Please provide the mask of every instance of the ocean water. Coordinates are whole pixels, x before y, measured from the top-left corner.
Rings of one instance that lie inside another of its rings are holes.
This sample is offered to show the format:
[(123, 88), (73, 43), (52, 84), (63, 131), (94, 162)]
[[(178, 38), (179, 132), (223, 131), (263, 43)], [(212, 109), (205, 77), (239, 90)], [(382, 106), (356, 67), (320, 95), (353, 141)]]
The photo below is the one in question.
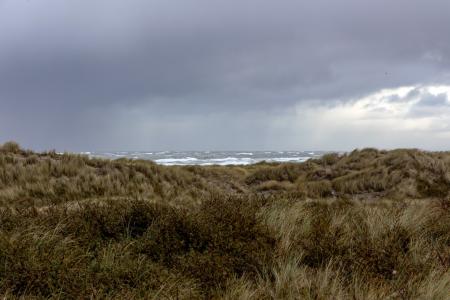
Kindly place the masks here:
[(125, 158), (150, 160), (162, 165), (245, 165), (257, 163), (262, 161), (273, 162), (302, 162), (311, 158), (320, 157), (326, 152), (321, 151), (183, 151), (143, 151), (135, 152), (131, 151), (125, 152), (82, 152), (92, 157), (114, 159)]

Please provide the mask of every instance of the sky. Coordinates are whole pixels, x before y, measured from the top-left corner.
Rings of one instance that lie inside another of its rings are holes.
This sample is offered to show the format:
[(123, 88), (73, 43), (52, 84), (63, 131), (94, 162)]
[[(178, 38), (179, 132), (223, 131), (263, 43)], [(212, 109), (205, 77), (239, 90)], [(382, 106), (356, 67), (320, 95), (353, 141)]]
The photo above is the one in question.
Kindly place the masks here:
[(365, 147), (390, 148), (418, 148), (430, 150), (450, 150), (450, 0), (310, 0), (182, 0), (0, 0), (0, 143), (14, 139), (24, 147), (37, 150), (54, 149), (61, 151), (144, 150), (346, 150)]

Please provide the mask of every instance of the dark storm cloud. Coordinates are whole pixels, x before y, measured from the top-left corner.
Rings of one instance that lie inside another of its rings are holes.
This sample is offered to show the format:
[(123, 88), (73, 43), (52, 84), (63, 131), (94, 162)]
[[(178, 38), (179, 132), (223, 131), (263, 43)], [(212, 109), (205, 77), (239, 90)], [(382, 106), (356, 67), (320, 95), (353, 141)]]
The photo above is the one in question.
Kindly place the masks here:
[[(59, 139), (61, 147), (102, 147), (115, 109), (130, 110), (148, 109), (150, 117), (164, 121), (169, 116), (210, 114), (216, 112), (234, 114), (255, 111), (267, 113), (282, 108), (288, 109), (301, 101), (317, 101), (330, 104), (351, 99), (385, 88), (417, 84), (447, 83), (450, 66), (449, 1), (411, 1), (401, 0), (363, 1), (355, 0), (333, 1), (222, 1), (188, 0), (182, 1), (104, 0), (59, 1), (55, 0), (2, 0), (0, 4), (0, 106), (0, 126), (8, 129), (8, 137), (19, 136), (34, 146), (38, 139), (44, 145)], [(105, 113), (93, 118), (92, 111), (101, 112)], [(82, 144), (90, 139), (94, 142)]]

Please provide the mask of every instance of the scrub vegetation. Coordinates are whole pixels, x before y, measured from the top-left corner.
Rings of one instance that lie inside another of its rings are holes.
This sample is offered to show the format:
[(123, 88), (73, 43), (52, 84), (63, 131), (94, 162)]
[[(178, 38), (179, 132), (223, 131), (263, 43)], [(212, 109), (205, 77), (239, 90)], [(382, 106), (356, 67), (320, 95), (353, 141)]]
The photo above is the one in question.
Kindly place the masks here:
[(148, 161), (122, 159), (111, 161), (73, 154), (39, 153), (21, 149), (16, 143), (10, 142), (0, 145), (0, 293), (4, 298), (119, 299), (450, 299), (450, 153), (413, 150), (380, 151), (375, 149), (364, 149), (341, 155), (331, 154), (302, 163), (263, 163), (247, 166), (172, 166), (160, 166)]

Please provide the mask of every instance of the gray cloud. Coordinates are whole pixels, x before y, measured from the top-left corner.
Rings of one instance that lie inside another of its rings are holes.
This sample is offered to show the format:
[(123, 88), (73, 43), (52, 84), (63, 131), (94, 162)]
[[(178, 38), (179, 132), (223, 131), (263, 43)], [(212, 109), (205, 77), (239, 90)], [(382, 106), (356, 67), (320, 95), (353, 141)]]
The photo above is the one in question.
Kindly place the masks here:
[(416, 105), (416, 106), (429, 107), (442, 107), (449, 106), (448, 97), (446, 93), (439, 94), (437, 95), (433, 95), (428, 93), (421, 97), (421, 98), (417, 104)]
[(434, 95), (428, 92), (424, 92), (419, 96), (419, 100), (411, 107), (408, 113), (408, 116), (413, 117), (423, 118), (436, 116), (443, 115), (448, 115), (450, 112), (450, 103), (448, 99), (448, 95), (445, 93)]
[[(450, 64), (450, 40), (448, 36), (450, 1), (360, 1), (354, 0), (332, 1), (226, 1), (186, 0), (176, 4), (166, 1), (144, 0), (84, 0), (76, 1), (38, 0), (2, 0), (0, 4), (0, 109), (0, 139), (15, 138), (35, 148), (57, 147), (65, 149), (146, 147), (201, 148), (220, 141), (215, 136), (221, 136), (234, 149), (246, 144), (258, 147), (267, 139), (268, 122), (301, 102), (332, 105), (353, 100), (383, 88), (392, 88), (404, 85), (449, 84)], [(253, 139), (238, 137), (239, 131), (216, 125), (209, 116), (221, 114), (223, 122), (232, 122), (233, 126), (255, 132)], [(123, 122), (118, 129), (114, 119), (117, 114), (133, 115), (135, 109), (144, 112), (139, 124)], [(182, 125), (163, 132), (173, 121), (187, 118), (192, 124), (191, 140), (179, 140), (185, 133)], [(126, 138), (115, 133), (128, 126), (128, 130), (147, 129)], [(265, 116), (266, 122), (246, 122), (246, 117)]]

